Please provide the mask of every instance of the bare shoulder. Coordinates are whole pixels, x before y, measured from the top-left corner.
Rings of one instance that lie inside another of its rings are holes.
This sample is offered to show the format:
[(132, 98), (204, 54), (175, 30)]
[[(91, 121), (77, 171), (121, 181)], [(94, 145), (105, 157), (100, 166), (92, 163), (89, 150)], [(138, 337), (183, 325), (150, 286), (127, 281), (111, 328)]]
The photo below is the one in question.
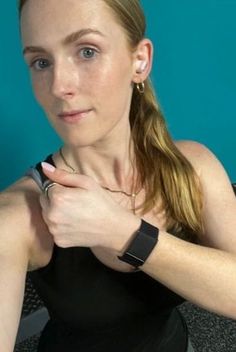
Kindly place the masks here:
[(176, 141), (176, 143), (175, 143), (177, 147), (180, 151), (188, 160), (193, 166), (194, 167), (196, 172), (200, 175), (202, 171), (209, 166), (211, 166), (211, 168), (214, 164), (216, 167), (220, 165), (219, 161), (213, 153), (204, 145), (200, 143), (193, 141), (187, 141), (180, 140), (182, 141)]
[(224, 167), (217, 157), (205, 146), (196, 142), (186, 141), (181, 141), (176, 143), (176, 145), (183, 155), (191, 162), (199, 177), (202, 190), (203, 200), (203, 214), (205, 230), (205, 243), (213, 247), (223, 249), (236, 254), (236, 238), (235, 234), (236, 222), (236, 198), (228, 175)]
[(219, 187), (219, 183), (224, 185), (228, 184), (229, 186), (230, 181), (226, 171), (224, 167), (220, 161), (214, 153), (208, 148), (204, 145), (194, 141), (177, 141), (176, 144), (177, 147), (180, 151), (188, 160), (193, 166), (203, 183), (209, 179), (211, 185), (217, 184)]
[(15, 242), (16, 243), (24, 244), (25, 248), (29, 251), (29, 269), (31, 269), (43, 266), (45, 261), (45, 266), (52, 249), (52, 239), (45, 224), (41, 215), (41, 208), (39, 202), (40, 191), (34, 181), (27, 177), (24, 177), (8, 188), (4, 191), (0, 193), (0, 223), (4, 225), (5, 231), (0, 234), (1, 237), (4, 237), (2, 243), (6, 243), (6, 247)]

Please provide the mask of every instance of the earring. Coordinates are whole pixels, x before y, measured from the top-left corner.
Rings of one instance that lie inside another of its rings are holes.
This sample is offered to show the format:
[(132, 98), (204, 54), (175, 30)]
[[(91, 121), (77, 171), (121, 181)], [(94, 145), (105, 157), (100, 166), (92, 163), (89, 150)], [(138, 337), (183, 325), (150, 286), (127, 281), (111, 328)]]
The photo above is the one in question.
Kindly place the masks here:
[(136, 87), (140, 95), (144, 94), (145, 90), (145, 86), (144, 82), (139, 82), (141, 83), (136, 83)]

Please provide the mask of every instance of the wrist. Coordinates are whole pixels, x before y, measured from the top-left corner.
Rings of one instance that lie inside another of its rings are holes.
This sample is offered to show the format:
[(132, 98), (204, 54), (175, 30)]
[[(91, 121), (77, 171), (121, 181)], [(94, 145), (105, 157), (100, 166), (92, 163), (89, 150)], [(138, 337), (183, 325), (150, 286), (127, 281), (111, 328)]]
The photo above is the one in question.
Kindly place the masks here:
[(121, 256), (118, 256), (118, 259), (131, 265), (136, 269), (143, 265), (150, 255), (157, 243), (159, 234), (159, 229), (143, 220), (141, 220), (141, 225), (133, 237), (130, 242)]
[(116, 252), (117, 256), (121, 256), (129, 244), (133, 239), (135, 235), (140, 227), (141, 223), (141, 219), (135, 215), (133, 214), (128, 213), (127, 216), (123, 217), (121, 221), (117, 224), (116, 231), (114, 231), (114, 236), (112, 236), (112, 241), (111, 246), (110, 248)]

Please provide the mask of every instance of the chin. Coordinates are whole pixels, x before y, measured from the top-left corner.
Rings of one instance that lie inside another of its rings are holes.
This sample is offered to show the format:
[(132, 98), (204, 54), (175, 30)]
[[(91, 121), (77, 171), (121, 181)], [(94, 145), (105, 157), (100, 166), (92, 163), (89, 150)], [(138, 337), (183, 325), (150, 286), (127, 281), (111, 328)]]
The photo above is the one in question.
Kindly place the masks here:
[(87, 135), (86, 138), (84, 133), (83, 136), (74, 136), (62, 134), (60, 134), (61, 139), (63, 140), (66, 145), (72, 148), (80, 148), (89, 147), (96, 144), (98, 141), (96, 138), (89, 138)]

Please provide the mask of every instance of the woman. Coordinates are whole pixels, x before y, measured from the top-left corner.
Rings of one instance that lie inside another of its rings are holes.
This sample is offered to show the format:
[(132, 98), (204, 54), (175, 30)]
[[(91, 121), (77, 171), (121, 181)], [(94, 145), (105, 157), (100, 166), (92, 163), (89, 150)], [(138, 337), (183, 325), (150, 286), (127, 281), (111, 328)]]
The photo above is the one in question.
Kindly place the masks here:
[(138, 0), (37, 0), (21, 0), (20, 4), (21, 32), (25, 58), (30, 70), (35, 95), (51, 123), (64, 142), (64, 146), (30, 172), (30, 176), (20, 180), (1, 195), (0, 299), (5, 303), (0, 309), (1, 320), (0, 343), (7, 352), (13, 349), (22, 304), (26, 271), (31, 271), (31, 277), (47, 307), (51, 318), (40, 339), (39, 351), (95, 351), (176, 351), (192, 351), (185, 322), (175, 307), (187, 299), (211, 311), (236, 319), (236, 284), (234, 278), (236, 270), (236, 238), (234, 234), (236, 226), (236, 201), (227, 175), (215, 156), (203, 146), (189, 141), (173, 142), (168, 133), (148, 78), (152, 63), (152, 42), (145, 37), (145, 20)]

